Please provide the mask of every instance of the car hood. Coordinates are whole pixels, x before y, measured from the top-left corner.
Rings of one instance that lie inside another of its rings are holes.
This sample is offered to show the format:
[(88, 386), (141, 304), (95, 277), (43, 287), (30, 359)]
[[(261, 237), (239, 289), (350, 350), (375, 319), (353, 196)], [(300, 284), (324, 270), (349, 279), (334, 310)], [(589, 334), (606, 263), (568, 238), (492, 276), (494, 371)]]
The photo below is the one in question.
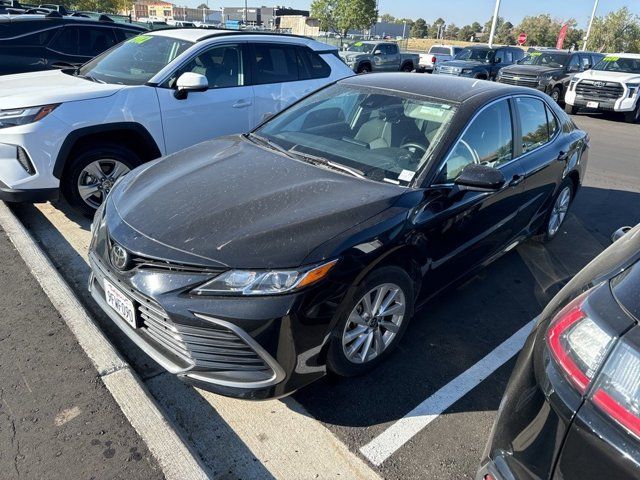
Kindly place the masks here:
[(58, 70), (37, 72), (0, 76), (0, 109), (9, 109), (36, 106), (105, 97), (113, 94), (122, 89), (123, 85), (102, 84), (77, 77)]
[(500, 70), (511, 74), (532, 75), (540, 76), (546, 74), (555, 74), (564, 72), (563, 68), (542, 66), (538, 65), (513, 65), (505, 67)]
[(120, 219), (136, 232), (130, 239), (114, 238), (135, 253), (145, 255), (144, 251), (137, 251), (136, 243), (143, 245), (138, 235), (167, 247), (164, 260), (183, 259), (186, 253), (198, 264), (222, 265), (234, 268), (275, 268), (292, 267), (324, 260), (310, 255), (316, 248), (337, 235), (388, 208), (407, 190), (401, 187), (357, 178), (299, 161), (256, 145), (241, 136), (231, 136), (203, 143), (163, 159), (148, 167), (144, 166), (124, 178), (109, 197)]
[(466, 60), (468, 61), (458, 60), (453, 60), (446, 62), (446, 64), (449, 67), (472, 68), (480, 66), (489, 66), (490, 64), (484, 62), (478, 61)]
[(636, 73), (624, 73), (607, 71), (595, 70), (592, 69), (575, 76), (580, 79), (582, 79), (623, 82), (636, 81), (640, 80), (640, 74)]
[(356, 57), (367, 56), (368, 54), (361, 52), (343, 51), (339, 51), (339, 56), (342, 58), (352, 57)]

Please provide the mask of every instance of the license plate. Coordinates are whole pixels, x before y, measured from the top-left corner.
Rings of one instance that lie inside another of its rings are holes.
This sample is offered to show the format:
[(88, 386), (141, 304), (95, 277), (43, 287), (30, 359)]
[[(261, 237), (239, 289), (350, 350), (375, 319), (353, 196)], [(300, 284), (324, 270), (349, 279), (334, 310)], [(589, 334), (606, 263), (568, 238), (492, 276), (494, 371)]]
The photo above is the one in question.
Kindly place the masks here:
[(599, 102), (592, 101), (588, 101), (587, 104), (587, 108), (597, 109), (599, 106)]
[(104, 284), (105, 296), (108, 305), (112, 308), (130, 325), (134, 328), (138, 327), (136, 320), (135, 309), (132, 301), (111, 283), (105, 279)]

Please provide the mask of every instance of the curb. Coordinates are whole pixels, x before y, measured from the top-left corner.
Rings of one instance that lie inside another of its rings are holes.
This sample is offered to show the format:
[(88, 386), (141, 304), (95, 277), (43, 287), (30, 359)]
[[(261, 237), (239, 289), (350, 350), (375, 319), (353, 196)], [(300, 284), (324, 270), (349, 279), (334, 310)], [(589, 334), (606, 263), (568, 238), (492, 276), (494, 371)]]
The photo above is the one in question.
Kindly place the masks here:
[(4, 202), (0, 202), (0, 224), (34, 277), (59, 313), (96, 369), (99, 376), (124, 414), (156, 459), (163, 473), (168, 480), (197, 479), (210, 479), (208, 470), (183, 441), (175, 426), (164, 417), (158, 405), (136, 374), (104, 335), (51, 262), (26, 229)]

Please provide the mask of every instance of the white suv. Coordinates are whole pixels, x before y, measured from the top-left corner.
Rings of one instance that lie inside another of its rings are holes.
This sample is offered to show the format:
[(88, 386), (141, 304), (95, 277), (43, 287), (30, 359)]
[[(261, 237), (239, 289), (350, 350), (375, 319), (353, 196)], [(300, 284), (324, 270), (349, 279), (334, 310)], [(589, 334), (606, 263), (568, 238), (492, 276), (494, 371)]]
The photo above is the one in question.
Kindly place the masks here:
[(118, 177), (142, 163), (218, 136), (249, 131), (265, 118), (324, 85), (354, 74), (339, 58), (337, 49), (305, 37), (196, 29), (171, 29), (148, 33), (132, 38), (97, 57), (77, 70), (51, 71), (0, 77), (0, 200), (36, 202), (56, 198), (60, 189), (71, 205), (89, 214), (98, 207)]
[(591, 69), (576, 75), (571, 79), (569, 87), (565, 95), (565, 109), (568, 113), (575, 114), (580, 109), (623, 112), (627, 122), (634, 123), (640, 121), (640, 54), (627, 54), (621, 53), (606, 56)]

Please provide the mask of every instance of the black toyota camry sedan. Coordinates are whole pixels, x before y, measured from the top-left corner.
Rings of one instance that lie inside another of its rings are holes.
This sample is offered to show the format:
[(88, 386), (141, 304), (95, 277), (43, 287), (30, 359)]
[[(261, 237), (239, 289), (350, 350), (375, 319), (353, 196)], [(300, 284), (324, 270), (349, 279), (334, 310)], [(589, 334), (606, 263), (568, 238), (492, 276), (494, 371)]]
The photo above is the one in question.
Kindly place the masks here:
[(477, 478), (481, 480), (520, 480), (549, 479), (580, 480), (628, 480), (640, 478), (640, 310), (640, 225), (624, 235), (576, 275), (546, 307), (520, 354), (505, 393)]
[(94, 219), (90, 258), (93, 273), (89, 283), (93, 297), (127, 335), (160, 364), (184, 380), (221, 394), (254, 399), (286, 395), (331, 371), (344, 377), (364, 373), (393, 352), (416, 309), (441, 290), (534, 236), (546, 241), (557, 235), (585, 172), (589, 139), (549, 97), (533, 90), (468, 79), (404, 74), (381, 74), (341, 80), (303, 99), (248, 134), (219, 138), (145, 165), (122, 178)]

